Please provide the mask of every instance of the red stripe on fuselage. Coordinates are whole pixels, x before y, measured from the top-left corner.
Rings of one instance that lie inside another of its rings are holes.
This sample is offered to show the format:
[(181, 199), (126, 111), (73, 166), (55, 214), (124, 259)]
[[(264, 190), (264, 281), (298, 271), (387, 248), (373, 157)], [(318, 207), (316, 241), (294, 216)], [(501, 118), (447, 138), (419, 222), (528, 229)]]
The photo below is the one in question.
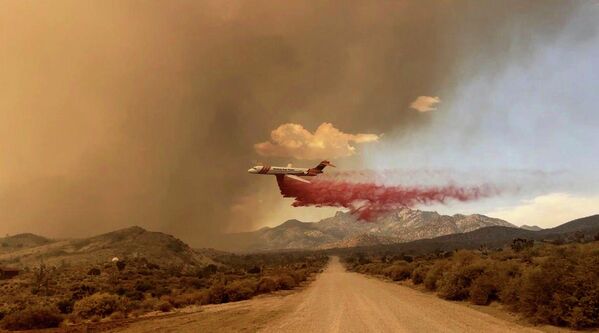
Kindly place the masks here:
[(260, 172), (261, 174), (265, 174), (269, 171), (271, 167), (269, 166), (263, 166), (262, 170)]

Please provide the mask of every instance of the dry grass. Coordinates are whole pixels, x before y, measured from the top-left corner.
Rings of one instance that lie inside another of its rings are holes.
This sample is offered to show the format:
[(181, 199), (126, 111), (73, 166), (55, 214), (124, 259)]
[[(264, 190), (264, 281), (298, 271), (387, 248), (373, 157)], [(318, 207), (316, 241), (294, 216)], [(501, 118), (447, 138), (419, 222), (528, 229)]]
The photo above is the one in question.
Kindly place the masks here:
[(21, 311), (13, 312), (5, 316), (5, 317), (2, 321), (2, 328), (9, 330), (23, 330), (38, 329), (58, 327), (64, 318), (54, 306), (33, 306)]

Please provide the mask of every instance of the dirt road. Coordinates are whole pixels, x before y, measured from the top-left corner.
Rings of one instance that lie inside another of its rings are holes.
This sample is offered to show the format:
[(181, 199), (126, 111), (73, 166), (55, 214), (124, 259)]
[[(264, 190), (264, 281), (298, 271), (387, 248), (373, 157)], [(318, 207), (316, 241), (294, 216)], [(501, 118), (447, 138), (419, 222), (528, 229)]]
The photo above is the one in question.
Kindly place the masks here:
[(204, 307), (198, 312), (135, 322), (114, 331), (123, 332), (240, 332), (438, 332), (540, 332), (534, 328), (521, 326), (476, 310), (462, 304), (442, 300), (433, 295), (423, 293), (403, 286), (354, 273), (347, 272), (337, 258), (332, 258), (326, 270), (321, 274), (304, 291), (283, 295), (265, 296), (242, 302)]

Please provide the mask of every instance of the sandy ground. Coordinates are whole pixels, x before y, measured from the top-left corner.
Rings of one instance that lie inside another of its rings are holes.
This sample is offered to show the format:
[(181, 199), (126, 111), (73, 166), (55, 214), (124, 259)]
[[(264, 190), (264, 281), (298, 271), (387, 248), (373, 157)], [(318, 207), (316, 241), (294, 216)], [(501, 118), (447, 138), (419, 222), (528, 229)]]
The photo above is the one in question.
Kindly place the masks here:
[(306, 288), (299, 292), (259, 297), (246, 301), (227, 304), (207, 306), (180, 314), (132, 322), (122, 327), (113, 328), (111, 332), (537, 332), (548, 331), (530, 326), (522, 326), (514, 321), (479, 311), (462, 303), (444, 301), (431, 294), (421, 292), (407, 287), (346, 271), (337, 258), (333, 258), (325, 270)]

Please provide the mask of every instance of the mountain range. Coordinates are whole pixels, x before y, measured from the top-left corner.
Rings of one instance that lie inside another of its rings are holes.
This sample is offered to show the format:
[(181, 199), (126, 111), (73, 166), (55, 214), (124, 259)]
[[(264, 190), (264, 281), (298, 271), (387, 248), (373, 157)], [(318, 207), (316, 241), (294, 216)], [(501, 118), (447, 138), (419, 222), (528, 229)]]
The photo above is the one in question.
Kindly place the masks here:
[(252, 232), (230, 234), (222, 242), (223, 246), (229, 250), (242, 251), (263, 251), (287, 249), (324, 249), (400, 243), (452, 234), (468, 232), (490, 226), (500, 226), (512, 228), (518, 227), (506, 221), (477, 214), (471, 215), (458, 214), (451, 216), (439, 214), (435, 212), (424, 211), (402, 208), (384, 214), (369, 222), (359, 220), (352, 213), (337, 212), (335, 216), (312, 223), (295, 220), (289, 220), (278, 226), (271, 228), (266, 227)]
[[(599, 214), (590, 216), (570, 221), (556, 227), (536, 231), (519, 228), (500, 226), (493, 226), (482, 228), (469, 232), (452, 234), (429, 239), (423, 239), (405, 243), (383, 244), (367, 247), (344, 249), (348, 251), (358, 250), (363, 251), (386, 250), (415, 254), (423, 254), (438, 251), (451, 251), (457, 249), (475, 249), (483, 247), (491, 249), (495, 248), (499, 248), (511, 243), (515, 239), (520, 238), (552, 243), (590, 241), (595, 240), (599, 240)], [(345, 251), (337, 249), (334, 251)]]
[[(516, 227), (508, 222), (479, 215), (460, 215), (446, 216), (431, 212), (403, 209), (381, 217), (377, 222), (365, 223), (346, 213), (340, 213), (316, 223), (308, 223), (292, 220), (273, 228), (264, 228), (254, 232), (230, 235), (229, 241), (238, 241), (238, 247), (260, 251), (278, 249), (318, 249), (329, 252), (389, 250), (415, 254), (422, 254), (437, 251), (449, 251), (462, 248), (496, 248), (510, 244), (516, 237), (548, 242), (599, 240), (599, 214), (571, 221), (556, 227), (536, 231)], [(58, 265), (62, 263), (92, 265), (110, 262), (115, 257), (127, 260), (136, 258), (145, 259), (158, 265), (203, 265), (214, 263), (212, 258), (226, 253), (219, 250), (207, 249), (194, 249), (177, 238), (164, 233), (148, 231), (140, 227), (131, 227), (88, 238), (67, 240), (54, 240), (29, 233), (0, 238), (0, 266), (21, 267), (34, 267), (43, 262), (50, 265)]]

